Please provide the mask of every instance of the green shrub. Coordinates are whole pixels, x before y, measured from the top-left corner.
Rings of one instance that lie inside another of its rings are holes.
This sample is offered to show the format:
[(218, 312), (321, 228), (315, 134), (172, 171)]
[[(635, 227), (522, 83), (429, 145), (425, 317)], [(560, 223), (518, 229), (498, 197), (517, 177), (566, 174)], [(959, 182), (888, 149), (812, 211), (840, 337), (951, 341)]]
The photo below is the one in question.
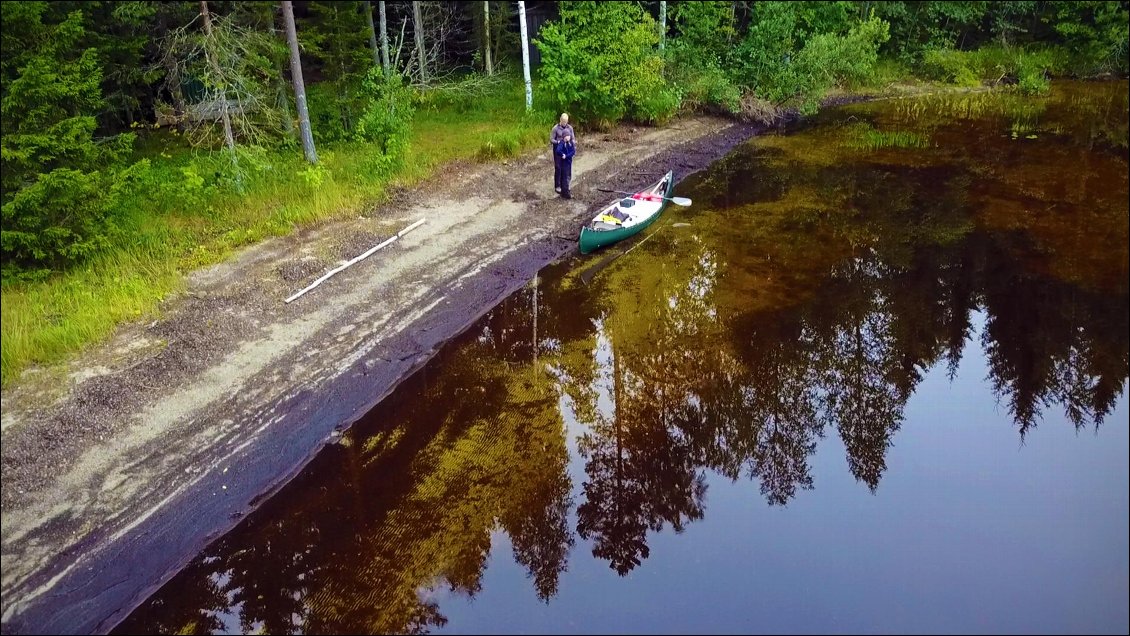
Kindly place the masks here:
[(542, 54), (540, 89), (555, 110), (573, 112), (578, 120), (595, 124), (601, 120), (609, 122), (626, 118), (646, 122), (663, 120), (673, 114), (678, 105), (663, 76), (663, 61), (657, 54), (658, 32), (655, 21), (634, 3), (616, 2), (562, 2), (560, 9), (560, 19), (543, 27), (536, 42)]
[(668, 62), (682, 68), (688, 64), (700, 66), (719, 66), (725, 63), (731, 54), (728, 45), (736, 34), (733, 3), (727, 1), (673, 2), (669, 13), (671, 23), (678, 32), (678, 37), (668, 42)]
[(372, 68), (362, 82), (361, 92), (367, 100), (367, 105), (354, 130), (354, 139), (376, 143), (382, 155), (390, 158), (393, 163), (401, 157), (407, 148), (412, 119), (415, 111), (411, 89), (405, 85), (399, 74), (386, 79), (380, 69)]
[(667, 77), (672, 88), (676, 93), (679, 106), (688, 111), (718, 111), (729, 114), (737, 114), (740, 110), (741, 91), (721, 68), (718, 62), (682, 41), (676, 40), (667, 50)]
[(920, 66), (922, 74), (928, 79), (963, 86), (975, 86), (981, 83), (981, 74), (975, 59), (970, 53), (948, 49), (934, 49), (925, 52)]
[(639, 102), (633, 116), (634, 120), (652, 124), (663, 124), (673, 116), (680, 106), (680, 94), (670, 86), (662, 89), (650, 92), (644, 95)]
[(683, 85), (683, 106), (691, 110), (710, 109), (716, 109), (729, 114), (735, 114), (740, 111), (741, 91), (736, 85), (732, 83), (723, 71), (717, 67), (707, 66), (701, 72), (691, 75)]
[(979, 73), (979, 77), (986, 81), (996, 81), (1002, 79), (1014, 80), (1018, 82), (1026, 75), (1063, 74), (1067, 73), (1069, 64), (1065, 52), (1062, 48), (1034, 47), (1006, 47), (998, 45), (990, 45), (965, 54), (972, 60)]
[(316, 143), (337, 142), (348, 139), (355, 128), (354, 120), (362, 111), (364, 102), (349, 94), (349, 91), (330, 82), (322, 82), (307, 86), (307, 101), (312, 133)]
[(807, 79), (799, 76), (791, 61), (799, 47), (796, 37), (796, 16), (787, 2), (763, 2), (756, 5), (756, 20), (735, 50), (734, 73), (737, 82), (758, 97), (775, 104), (781, 104), (800, 94), (812, 92)]
[(929, 79), (965, 86), (975, 86), (984, 82), (995, 83), (999, 82), (1016, 83), (1021, 91), (1029, 94), (1042, 93), (1049, 89), (1048, 74), (1066, 74), (1070, 65), (1069, 56), (1062, 48), (1040, 47), (1006, 47), (998, 45), (984, 46), (976, 51), (960, 51), (949, 49), (930, 50), (925, 53), (920, 67), (923, 74)]
[(836, 84), (857, 85), (868, 81), (873, 75), (878, 59), (878, 47), (889, 38), (888, 25), (880, 19), (872, 18), (855, 26), (845, 35), (823, 33), (803, 39), (804, 33), (798, 24), (798, 15), (790, 3), (776, 2), (758, 3), (758, 20), (737, 48), (735, 68), (739, 83), (751, 90), (756, 96), (777, 106), (796, 105), (804, 112), (813, 112), (825, 92)]
[(729, 44), (736, 34), (733, 3), (721, 1), (675, 3), (671, 11), (671, 21), (679, 36), (669, 41), (665, 52), (666, 76), (678, 96), (680, 108), (690, 111), (718, 111), (729, 114), (738, 114), (741, 108), (741, 91), (723, 69), (732, 57)]
[(1050, 83), (1046, 75), (1044, 70), (1040, 65), (1028, 63), (1029, 64), (1021, 63), (1018, 74), (1018, 87), (1020, 91), (1026, 94), (1039, 94), (1046, 93), (1050, 88)]
[(889, 37), (889, 28), (886, 22), (876, 18), (872, 18), (851, 28), (847, 34), (842, 36), (827, 33), (812, 36), (798, 54), (797, 63), (801, 74), (816, 77), (816, 86), (824, 88), (834, 85), (858, 86), (872, 80), (878, 61), (878, 49)]
[(1130, 24), (1127, 6), (1125, 2), (1079, 1), (1049, 3), (1052, 14), (1048, 19), (1061, 39), (1066, 49), (1071, 52), (1073, 72), (1080, 75), (1087, 75), (1108, 72), (1130, 72)]
[(118, 210), (114, 214), (124, 217), (129, 216), (132, 211), (142, 210), (149, 214), (163, 214), (176, 210), (203, 210), (206, 206), (206, 200), (216, 189), (216, 168), (213, 157), (208, 154), (192, 156), (182, 153), (175, 161), (171, 155), (163, 154), (151, 160), (145, 159), (134, 165), (132, 169), (133, 186), (116, 202)]

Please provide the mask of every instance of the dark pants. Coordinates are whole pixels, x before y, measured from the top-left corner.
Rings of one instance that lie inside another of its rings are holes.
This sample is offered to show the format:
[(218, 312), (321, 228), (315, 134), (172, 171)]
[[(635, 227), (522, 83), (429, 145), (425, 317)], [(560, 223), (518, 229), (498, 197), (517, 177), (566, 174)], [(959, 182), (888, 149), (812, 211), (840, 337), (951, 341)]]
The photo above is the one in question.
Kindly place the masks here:
[(558, 154), (554, 152), (555, 173), (554, 177), (555, 189), (560, 189), (562, 196), (566, 197), (570, 197), (570, 187), (572, 172), (572, 158), (564, 159)]

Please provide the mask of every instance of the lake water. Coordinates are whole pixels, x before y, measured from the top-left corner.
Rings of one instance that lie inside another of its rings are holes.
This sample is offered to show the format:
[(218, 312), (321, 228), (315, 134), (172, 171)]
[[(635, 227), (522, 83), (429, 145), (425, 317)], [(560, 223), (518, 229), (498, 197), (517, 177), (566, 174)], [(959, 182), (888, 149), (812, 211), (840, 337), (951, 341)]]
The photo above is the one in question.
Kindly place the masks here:
[(784, 134), (757, 137), (675, 189), (695, 205), (673, 208), (636, 240), (552, 266), (446, 347), (283, 490), (197, 558), (117, 628), (120, 633), (593, 632), (1127, 632), (1130, 589), (1130, 449), (1126, 393), (1129, 363), (1127, 83), (1060, 83), (1043, 98), (984, 93), (887, 100), (831, 109)]

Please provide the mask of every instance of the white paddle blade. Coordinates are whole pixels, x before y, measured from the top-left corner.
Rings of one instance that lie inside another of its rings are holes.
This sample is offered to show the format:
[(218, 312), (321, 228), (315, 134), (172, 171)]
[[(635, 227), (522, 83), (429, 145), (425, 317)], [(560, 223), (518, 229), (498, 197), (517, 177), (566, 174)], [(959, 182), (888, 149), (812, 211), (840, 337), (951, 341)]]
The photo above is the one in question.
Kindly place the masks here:
[(688, 198), (684, 197), (671, 197), (670, 200), (675, 204), (680, 206), (687, 207), (692, 204), (692, 200)]

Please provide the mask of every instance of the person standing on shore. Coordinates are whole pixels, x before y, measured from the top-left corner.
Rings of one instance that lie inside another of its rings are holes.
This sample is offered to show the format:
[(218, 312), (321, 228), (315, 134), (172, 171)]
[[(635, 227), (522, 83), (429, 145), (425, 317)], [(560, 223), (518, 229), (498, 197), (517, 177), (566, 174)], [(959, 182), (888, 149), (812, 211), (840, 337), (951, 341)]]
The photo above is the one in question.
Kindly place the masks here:
[(562, 193), (563, 189), (562, 179), (563, 161), (561, 153), (557, 152), (558, 145), (565, 140), (566, 136), (575, 145), (576, 136), (572, 127), (569, 123), (569, 117), (568, 113), (562, 113), (559, 119), (559, 123), (554, 126), (551, 132), (550, 140), (551, 150), (554, 155), (554, 188), (556, 193)]
[(565, 135), (563, 139), (554, 147), (555, 159), (555, 163), (560, 163), (560, 169), (556, 172), (560, 175), (559, 182), (559, 191), (562, 198), (571, 199), (570, 188), (572, 172), (572, 163), (575, 152), (575, 144), (571, 135)]

